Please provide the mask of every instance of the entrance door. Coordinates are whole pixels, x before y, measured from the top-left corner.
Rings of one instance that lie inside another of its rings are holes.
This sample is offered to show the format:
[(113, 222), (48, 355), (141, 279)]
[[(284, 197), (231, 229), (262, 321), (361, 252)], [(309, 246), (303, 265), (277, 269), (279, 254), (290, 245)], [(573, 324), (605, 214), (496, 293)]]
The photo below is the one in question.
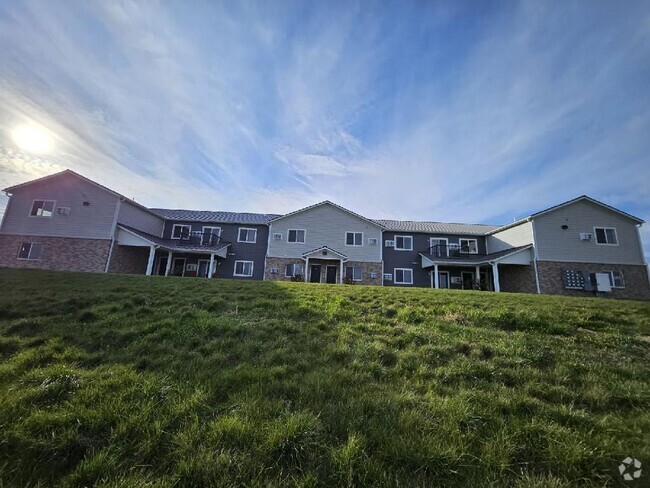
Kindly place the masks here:
[(198, 260), (197, 278), (198, 277), (208, 277), (209, 260)]
[(173, 261), (171, 275), (176, 276), (184, 276), (185, 265), (186, 259), (184, 258), (174, 258)]
[(474, 287), (474, 274), (473, 272), (469, 272), (463, 271), (461, 274), (463, 286), (463, 289), (467, 289), (472, 290)]
[(157, 275), (161, 276), (164, 276), (167, 266), (168, 258), (169, 257), (165, 256), (159, 258), (158, 271)]
[(311, 265), (310, 276), (310, 282), (315, 283), (320, 283), (321, 273), (321, 265)]
[(326, 272), (326, 283), (332, 283), (332, 284), (336, 283), (336, 278), (337, 270), (338, 266), (329, 266), (328, 264)]
[(447, 272), (439, 272), (439, 288), (444, 289), (450, 288), (449, 287), (449, 273)]

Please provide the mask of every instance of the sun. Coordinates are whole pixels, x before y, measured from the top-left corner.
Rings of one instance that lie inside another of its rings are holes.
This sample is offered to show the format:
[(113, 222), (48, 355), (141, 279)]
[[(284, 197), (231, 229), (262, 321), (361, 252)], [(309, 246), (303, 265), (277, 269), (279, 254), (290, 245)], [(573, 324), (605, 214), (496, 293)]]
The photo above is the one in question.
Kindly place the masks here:
[(41, 154), (48, 153), (52, 151), (54, 145), (54, 141), (52, 136), (48, 130), (40, 126), (32, 124), (24, 124), (16, 126), (13, 130), (11, 134), (14, 141), (19, 147), (25, 151), (32, 153)]

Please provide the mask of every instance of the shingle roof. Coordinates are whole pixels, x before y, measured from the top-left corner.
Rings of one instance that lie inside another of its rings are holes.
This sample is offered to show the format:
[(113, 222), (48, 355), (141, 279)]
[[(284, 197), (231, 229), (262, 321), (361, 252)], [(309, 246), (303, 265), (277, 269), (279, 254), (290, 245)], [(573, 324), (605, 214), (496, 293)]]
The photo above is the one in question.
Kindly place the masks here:
[(162, 217), (171, 220), (182, 221), (205, 222), (233, 223), (238, 224), (265, 224), (281, 215), (275, 214), (242, 213), (221, 211), (210, 211), (175, 209), (168, 209), (152, 208), (151, 210)]
[(383, 220), (375, 219), (374, 221), (385, 227), (385, 230), (396, 232), (417, 232), (435, 234), (449, 234), (472, 235), (481, 236), (500, 227), (495, 225), (472, 224), (450, 223), (437, 222), (417, 221)]

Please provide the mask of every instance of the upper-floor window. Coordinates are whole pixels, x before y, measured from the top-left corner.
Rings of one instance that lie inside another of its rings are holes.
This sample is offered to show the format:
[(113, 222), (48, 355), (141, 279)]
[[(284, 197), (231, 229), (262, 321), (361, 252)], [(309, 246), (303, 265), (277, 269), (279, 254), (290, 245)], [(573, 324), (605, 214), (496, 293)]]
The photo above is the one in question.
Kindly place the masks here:
[(596, 237), (596, 243), (603, 245), (618, 245), (617, 233), (615, 228), (599, 227), (595, 227), (594, 229)]
[(251, 277), (253, 274), (253, 265), (254, 265), (253, 261), (238, 261), (240, 260), (234, 262), (234, 276)]
[(363, 244), (363, 233), (359, 232), (346, 232), (346, 245), (349, 246), (362, 246)]
[(183, 224), (174, 224), (172, 230), (172, 239), (182, 239), (180, 238), (186, 239), (189, 237), (191, 230), (191, 226)]
[(18, 259), (25, 260), (36, 260), (40, 258), (41, 250), (42, 246), (40, 243), (30, 242), (22, 242), (19, 250)]
[(239, 228), (238, 237), (238, 242), (252, 243), (256, 243), (257, 229), (253, 228)]
[(394, 241), (395, 242), (394, 247), (395, 250), (405, 250), (409, 251), (413, 250), (413, 240), (412, 236), (395, 236)]
[(56, 203), (56, 201), (52, 200), (33, 200), (32, 207), (30, 212), (30, 216), (47, 217), (52, 217)]
[(449, 252), (448, 251), (448, 238), (430, 238), (429, 242), (430, 244), (430, 253), (435, 256), (440, 257), (448, 257)]
[(290, 229), (292, 230), (288, 230), (288, 236), (287, 241), (290, 243), (305, 243), (306, 230), (298, 230)]
[(203, 226), (202, 231), (203, 232), (202, 239), (202, 243), (205, 245), (214, 244), (218, 243), (219, 238), (221, 234), (221, 228), (212, 226)]
[(470, 239), (462, 238), (458, 241), (462, 252), (467, 252), (471, 254), (478, 254), (478, 248), (477, 239)]

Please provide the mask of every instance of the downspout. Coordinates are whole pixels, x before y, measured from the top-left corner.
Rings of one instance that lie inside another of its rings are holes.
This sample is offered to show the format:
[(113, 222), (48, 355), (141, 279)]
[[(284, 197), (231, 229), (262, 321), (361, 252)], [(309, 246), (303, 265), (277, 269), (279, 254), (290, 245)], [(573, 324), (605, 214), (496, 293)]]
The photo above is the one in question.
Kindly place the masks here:
[(537, 294), (541, 294), (539, 279), (538, 266), (538, 248), (536, 238), (534, 220), (529, 218), (528, 220), (531, 224), (532, 235), (533, 239), (534, 259), (534, 266), (536, 286)]
[(117, 224), (121, 203), (122, 198), (118, 198), (112, 226), (111, 241), (109, 251), (105, 268), (104, 273), (108, 273), (109, 271), (110, 263), (115, 242), (115, 237)]

